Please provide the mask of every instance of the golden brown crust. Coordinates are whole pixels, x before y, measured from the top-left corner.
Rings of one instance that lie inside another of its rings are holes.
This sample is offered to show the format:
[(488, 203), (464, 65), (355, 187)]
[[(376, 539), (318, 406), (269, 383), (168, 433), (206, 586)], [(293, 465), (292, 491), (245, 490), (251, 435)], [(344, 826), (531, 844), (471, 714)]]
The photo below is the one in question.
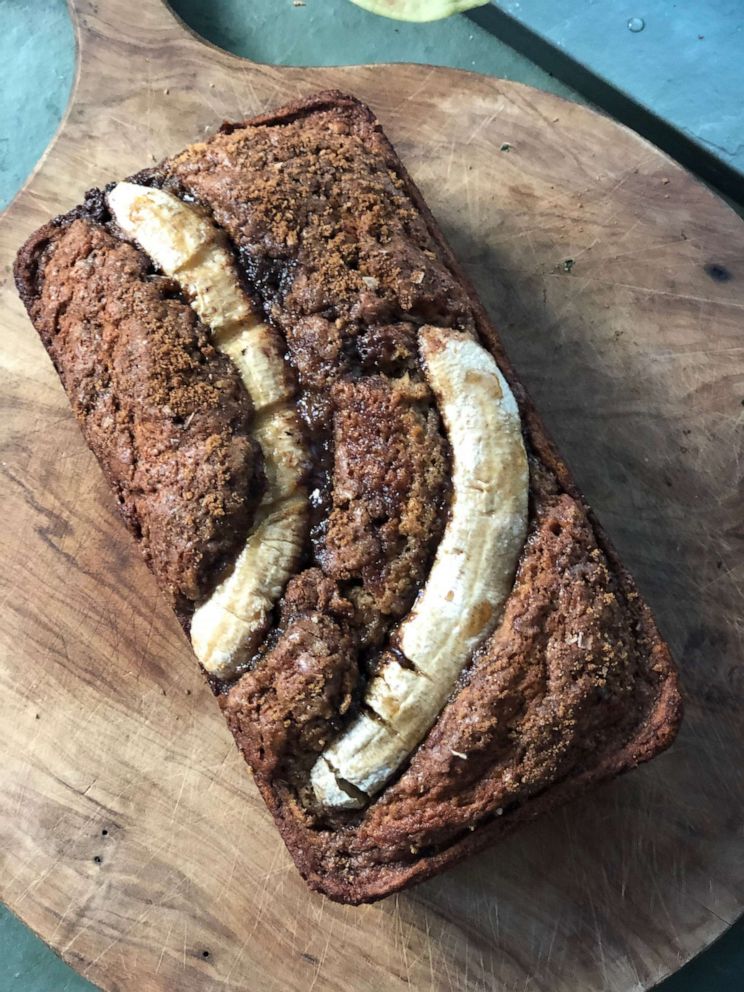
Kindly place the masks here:
[(71, 216), (43, 228), (20, 250), (15, 275), (30, 314), (62, 380), (87, 441), (105, 469), (122, 514), (165, 593), (183, 616), (193, 602), (206, 594), (218, 574), (239, 549), (250, 524), (262, 483), (260, 452), (251, 436), (252, 407), (233, 365), (212, 346), (208, 332), (168, 279), (152, 276), (149, 260), (136, 247), (121, 241), (88, 216)]

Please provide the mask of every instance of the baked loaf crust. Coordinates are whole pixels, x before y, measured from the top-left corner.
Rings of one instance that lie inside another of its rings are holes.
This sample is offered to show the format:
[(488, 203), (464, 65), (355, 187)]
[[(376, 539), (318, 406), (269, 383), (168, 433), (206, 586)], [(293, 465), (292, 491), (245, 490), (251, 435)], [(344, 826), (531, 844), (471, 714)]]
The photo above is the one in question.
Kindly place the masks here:
[[(224, 668), (207, 668), (213, 690), (292, 856), (310, 886), (341, 902), (371, 901), (431, 876), (543, 811), (654, 756), (673, 741), (682, 714), (675, 667), (650, 613), (550, 441), (479, 301), (372, 112), (352, 97), (329, 91), (242, 124), (224, 125), (218, 134), (130, 180), (192, 205), (222, 244), (255, 316), (286, 352), (285, 404), (299, 421), (292, 443), (303, 452), (281, 497), (308, 509), (289, 577), (254, 625)], [(15, 268), (18, 290), (55, 365), (90, 446), (107, 474), (126, 521), (185, 628), (228, 581), (247, 535), (273, 510), (276, 451), (266, 440), (276, 402), (256, 412), (215, 322), (178, 265), (154, 264), (112, 208), (108, 190), (89, 192), (84, 204), (40, 229), (19, 252)], [(509, 596), (478, 644), (432, 727), (382, 785), (341, 808), (322, 804), (309, 776), (319, 757), (352, 723), (375, 676), (391, 661), (409, 668), (396, 639), (429, 575), (452, 509), (453, 452), (420, 354), (419, 339), (428, 324), (487, 346), (517, 401), (529, 471), (527, 530)]]

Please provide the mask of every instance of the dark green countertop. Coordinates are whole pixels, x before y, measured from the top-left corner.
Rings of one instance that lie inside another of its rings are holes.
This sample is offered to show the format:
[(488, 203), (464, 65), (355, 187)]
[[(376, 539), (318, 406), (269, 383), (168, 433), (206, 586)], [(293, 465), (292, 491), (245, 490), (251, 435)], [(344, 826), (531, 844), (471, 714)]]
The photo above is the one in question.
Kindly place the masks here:
[[(377, 18), (341, 0), (307, 0), (304, 7), (293, 6), (292, 0), (214, 0), (210, 5), (198, 0), (172, 0), (172, 5), (185, 21), (215, 44), (255, 60), (278, 64), (335, 64), (389, 61), (429, 62), (465, 68), (516, 80), (577, 100), (582, 99), (567, 86), (463, 16), (429, 25), (410, 25)], [(74, 40), (64, 0), (0, 0), (0, 59), (4, 76), (0, 99), (0, 209), (4, 208), (25, 180), (52, 137), (66, 106), (74, 72)], [(83, 992), (94, 988), (60, 961), (53, 952), (7, 910), (0, 906), (0, 992)], [(740, 922), (710, 949), (658, 988), (664, 992), (742, 992), (744, 988), (744, 925)]]

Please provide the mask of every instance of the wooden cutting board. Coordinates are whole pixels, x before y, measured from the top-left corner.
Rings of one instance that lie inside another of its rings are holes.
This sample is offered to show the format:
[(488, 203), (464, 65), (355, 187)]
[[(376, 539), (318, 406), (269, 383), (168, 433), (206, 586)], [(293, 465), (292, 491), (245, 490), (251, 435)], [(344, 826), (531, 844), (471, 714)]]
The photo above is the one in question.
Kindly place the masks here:
[[(645, 991), (719, 935), (744, 908), (741, 636), (744, 625), (742, 491), (744, 396), (744, 224), (720, 200), (645, 141), (597, 113), (514, 83), (424, 66), (277, 69), (242, 61), (196, 40), (158, 0), (74, 0), (81, 68), (69, 111), (51, 151), (2, 221), (2, 551), (0, 648), (0, 897), (78, 970), (109, 992), (237, 990), (420, 990)], [(583, 486), (654, 608), (682, 666), (688, 713), (678, 744), (656, 762), (550, 816), (437, 880), (368, 908), (340, 907), (307, 892), (271, 824), (182, 636), (119, 520), (95, 462), (84, 446), (55, 375), (13, 291), (9, 265), (17, 245), (50, 215), (75, 203), (87, 187), (129, 173), (213, 129), (222, 118), (242, 118), (328, 85), (349, 89), (372, 104), (491, 309), (519, 371)]]

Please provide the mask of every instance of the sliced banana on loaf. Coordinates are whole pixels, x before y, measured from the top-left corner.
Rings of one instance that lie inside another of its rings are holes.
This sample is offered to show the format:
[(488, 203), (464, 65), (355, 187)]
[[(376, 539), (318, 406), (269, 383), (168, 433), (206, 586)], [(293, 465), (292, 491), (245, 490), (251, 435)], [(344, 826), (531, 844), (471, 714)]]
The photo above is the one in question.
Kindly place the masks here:
[(195, 611), (191, 623), (191, 639), (196, 655), (209, 673), (225, 679), (255, 652), (267, 628), (271, 611), (298, 565), (308, 529), (308, 497), (303, 482), (308, 458), (293, 398), (293, 388), (278, 335), (255, 312), (241, 284), (240, 277), (223, 233), (203, 214), (167, 191), (123, 182), (112, 188), (107, 201), (117, 224), (127, 236), (133, 238), (165, 274), (176, 280), (204, 324), (210, 327), (216, 347), (230, 357), (236, 365), (256, 412), (254, 432), (263, 452), (267, 486), (244, 547), (229, 575)]
[(517, 562), (525, 541), (528, 509), (528, 468), (517, 404), (493, 357), (472, 338), (452, 330), (428, 326), (420, 331), (419, 346), (426, 377), (436, 398), (448, 435), (453, 457), (451, 513), (427, 580), (414, 606), (395, 635), (404, 664), (389, 653), (367, 687), (362, 711), (346, 730), (317, 760), (310, 775), (317, 800), (327, 808), (360, 808), (389, 780), (434, 723), (471, 655), (496, 626), (513, 583)]
[[(317, 799), (328, 808), (360, 808), (383, 787), (425, 735), (437, 717), (474, 650), (495, 627), (510, 589), (526, 531), (528, 472), (517, 405), (492, 356), (470, 336), (431, 325), (420, 330), (419, 347), (425, 374), (439, 405), (453, 453), (453, 494), (450, 516), (429, 575), (413, 608), (394, 635), (401, 659), (389, 652), (367, 688), (362, 709), (344, 733), (318, 758), (310, 776)], [(264, 454), (267, 487), (243, 549), (229, 575), (194, 612), (190, 629), (193, 648), (207, 671), (222, 678), (232, 675), (258, 646), (267, 629), (270, 613), (298, 564), (308, 528), (308, 502), (303, 482), (307, 461), (290, 381), (276, 333), (257, 317), (244, 291), (225, 238), (205, 215), (166, 191), (120, 182), (109, 194), (109, 205), (120, 228), (134, 239), (164, 272), (177, 281), (204, 323), (210, 325), (216, 346), (234, 361), (257, 411), (255, 434)]]

